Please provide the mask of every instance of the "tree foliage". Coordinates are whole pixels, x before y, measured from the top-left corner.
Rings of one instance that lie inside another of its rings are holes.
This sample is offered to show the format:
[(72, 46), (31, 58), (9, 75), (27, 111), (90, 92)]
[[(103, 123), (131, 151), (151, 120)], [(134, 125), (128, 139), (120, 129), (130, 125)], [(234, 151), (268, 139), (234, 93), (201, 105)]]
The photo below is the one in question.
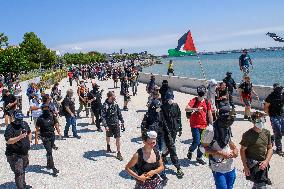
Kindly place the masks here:
[(18, 73), (25, 70), (29, 70), (28, 63), (24, 53), (20, 47), (9, 47), (4, 50), (0, 51), (0, 73), (6, 73), (11, 72)]
[(71, 65), (71, 64), (76, 65), (84, 64), (82, 65), (84, 65), (97, 62), (104, 62), (106, 59), (105, 55), (102, 54), (97, 52), (90, 52), (88, 53), (72, 53), (74, 54), (68, 53), (64, 54), (63, 58), (65, 63)]
[(29, 33), (25, 33), (23, 39), (24, 39), (22, 43), (20, 43), (20, 46), (25, 54), (30, 65), (30, 69), (37, 69), (41, 66), (44, 68), (49, 68), (53, 65), (55, 64), (56, 58), (55, 52), (51, 51), (48, 49), (46, 47), (42, 42), (38, 36), (35, 33), (31, 32), (27, 32)]

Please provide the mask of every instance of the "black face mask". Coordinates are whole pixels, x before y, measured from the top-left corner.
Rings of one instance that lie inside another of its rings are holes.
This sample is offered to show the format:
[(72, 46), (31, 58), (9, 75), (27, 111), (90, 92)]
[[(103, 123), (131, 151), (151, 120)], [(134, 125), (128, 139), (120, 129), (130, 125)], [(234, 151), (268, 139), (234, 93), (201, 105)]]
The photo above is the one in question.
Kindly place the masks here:
[(42, 110), (43, 115), (45, 116), (49, 116), (50, 114), (50, 110)]
[(18, 126), (22, 124), (23, 120), (19, 119), (15, 119), (14, 124)]
[(205, 92), (198, 92), (198, 96), (201, 97), (203, 97), (205, 94)]

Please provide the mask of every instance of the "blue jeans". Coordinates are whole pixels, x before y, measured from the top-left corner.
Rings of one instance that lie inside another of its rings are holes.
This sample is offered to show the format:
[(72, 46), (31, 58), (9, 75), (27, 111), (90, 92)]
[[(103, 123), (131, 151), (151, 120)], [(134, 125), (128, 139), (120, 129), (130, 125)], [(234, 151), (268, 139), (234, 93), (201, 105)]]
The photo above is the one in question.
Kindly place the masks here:
[(282, 137), (282, 133), (284, 133), (284, 117), (278, 116), (280, 117), (270, 117), (272, 127), (275, 139), (275, 144), (277, 152), (278, 151), (282, 151), (282, 141), (281, 143)]
[(225, 173), (215, 172), (213, 171), (214, 180), (215, 180), (216, 189), (233, 189), (234, 184), (236, 177), (236, 172), (234, 168), (232, 171)]
[(74, 117), (69, 116), (71, 117), (66, 117), (66, 124), (64, 132), (64, 135), (68, 135), (68, 133), (70, 125), (72, 125), (72, 128), (73, 136), (79, 136), (77, 135), (76, 122), (76, 118)]
[(189, 148), (189, 152), (193, 152), (197, 149), (195, 148), (199, 148), (197, 150), (197, 158), (201, 158), (203, 154), (200, 150), (200, 146), (201, 142), (200, 143), (201, 137), (201, 135), (204, 129), (195, 128), (191, 128), (192, 135), (193, 141), (190, 147)]

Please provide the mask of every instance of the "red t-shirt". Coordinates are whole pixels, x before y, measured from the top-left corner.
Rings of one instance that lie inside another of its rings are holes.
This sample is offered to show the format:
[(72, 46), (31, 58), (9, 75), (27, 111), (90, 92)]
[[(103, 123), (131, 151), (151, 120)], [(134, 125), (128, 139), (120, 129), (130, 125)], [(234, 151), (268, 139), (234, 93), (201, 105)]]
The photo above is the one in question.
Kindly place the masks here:
[(200, 102), (199, 100), (195, 106), (195, 104), (196, 98), (194, 98), (187, 104), (192, 108), (196, 108), (203, 107), (201, 108), (203, 109), (198, 112), (193, 112), (191, 116), (189, 122), (190, 120), (190, 127), (195, 128), (205, 129), (207, 126), (207, 124), (206, 115), (209, 110), (213, 111), (212, 110), (212, 109), (210, 101), (208, 99), (208, 105), (206, 105), (206, 101), (204, 100)]
[(71, 78), (73, 77), (73, 73), (71, 72), (72, 71), (68, 72), (68, 77)]

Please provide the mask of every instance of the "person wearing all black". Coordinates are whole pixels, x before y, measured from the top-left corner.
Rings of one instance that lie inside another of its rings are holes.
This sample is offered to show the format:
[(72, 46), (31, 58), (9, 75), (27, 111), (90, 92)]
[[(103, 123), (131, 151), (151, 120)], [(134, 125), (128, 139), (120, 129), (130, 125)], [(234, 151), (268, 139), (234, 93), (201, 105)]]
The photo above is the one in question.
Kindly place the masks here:
[(124, 111), (128, 111), (128, 106), (127, 108), (128, 103), (130, 100), (129, 89), (128, 78), (126, 77), (124, 77), (124, 80), (122, 82), (122, 94), (124, 97), (124, 105), (123, 109)]
[(124, 125), (124, 121), (119, 107), (117, 103), (115, 103), (116, 97), (114, 93), (115, 92), (109, 91), (107, 94), (107, 98), (103, 105), (101, 116), (102, 116), (102, 125), (106, 128), (106, 132), (107, 152), (111, 153), (112, 152), (110, 146), (110, 137), (114, 137), (116, 139), (117, 155), (117, 159), (121, 161), (123, 160), (120, 149), (121, 144), (120, 139), (121, 135), (120, 134), (120, 128), (119, 121), (121, 124), (121, 131), (125, 131)]
[(225, 82), (228, 90), (229, 98), (230, 107), (231, 106), (233, 110), (232, 110), (234, 114), (235, 109), (235, 106), (233, 100), (233, 94), (234, 88), (236, 91), (237, 87), (236, 83), (232, 77), (232, 73), (231, 72), (228, 72), (227, 71), (226, 76), (223, 80), (224, 84)]
[(118, 84), (119, 74), (117, 70), (115, 69), (114, 69), (112, 74), (112, 78), (114, 82), (114, 88), (118, 88)]
[(123, 95), (123, 89), (124, 91), (123, 87), (123, 83), (124, 79), (126, 76), (126, 75), (125, 71), (121, 70), (119, 74), (119, 76), (121, 84), (120, 91), (120, 95)]
[(283, 87), (281, 86), (277, 83), (276, 82), (273, 86), (273, 93), (269, 94), (265, 101), (264, 110), (268, 115), (269, 115), (275, 139), (276, 153), (281, 156), (284, 157), (284, 153), (282, 147), (282, 136), (284, 133), (284, 94), (282, 93)]
[(168, 82), (167, 80), (163, 80), (161, 88), (160, 87), (159, 92), (161, 95), (161, 100), (163, 104), (166, 103), (165, 96), (169, 93), (173, 94), (173, 90), (168, 86)]
[(226, 83), (225, 82), (221, 82), (219, 85), (219, 86), (216, 90), (216, 102), (217, 110), (221, 109), (223, 104), (228, 104), (226, 103), (230, 101), (228, 99), (229, 97), (228, 90), (226, 86)]
[(47, 153), (46, 152), (47, 162), (47, 167), (48, 169), (52, 169), (53, 173), (54, 174), (52, 174), (55, 178), (59, 172), (55, 167), (53, 158), (52, 149), (58, 149), (55, 145), (55, 127), (60, 136), (60, 131), (59, 126), (56, 118), (51, 111), (49, 105), (50, 102), (46, 102), (48, 103), (42, 105), (42, 115), (37, 119), (36, 126), (37, 131), (41, 133), (40, 134), (42, 141)]
[(5, 154), (7, 158), (8, 163), (9, 163), (11, 168), (15, 175), (15, 180), (17, 188), (20, 189), (31, 188), (26, 184), (25, 179), (25, 170), (29, 164), (29, 160), (28, 153), (30, 149), (30, 144), (32, 140), (32, 136), (31, 131), (27, 122), (23, 121), (23, 113), (18, 110), (14, 112), (14, 116), (15, 120), (8, 125), (5, 131), (5, 132), (4, 136), (7, 143), (6, 146), (6, 150)]
[(65, 138), (69, 138), (68, 132), (69, 130), (69, 128), (72, 124), (72, 128), (73, 136), (78, 139), (82, 138), (77, 134), (76, 124), (75, 109), (75, 100), (73, 97), (74, 92), (72, 91), (74, 90), (70, 89), (67, 92), (67, 94), (62, 103), (62, 107), (64, 114), (64, 115), (66, 119), (66, 124), (64, 132), (64, 136)]
[(3, 106), (4, 110), (5, 123), (6, 127), (9, 123), (10, 120), (10, 124), (13, 120), (13, 115), (14, 111), (16, 108), (17, 104), (17, 100), (15, 96), (9, 92), (10, 91), (5, 89), (2, 91), (3, 95), (2, 99), (4, 103), (4, 108)]
[(173, 164), (177, 169), (177, 176), (178, 178), (182, 178), (184, 174), (181, 169), (178, 157), (176, 152), (176, 148), (175, 144), (177, 133), (179, 137), (183, 134), (182, 133), (181, 112), (179, 107), (178, 104), (173, 102), (174, 98), (172, 94), (170, 93), (169, 93), (165, 95), (165, 103), (161, 106), (160, 117), (160, 124), (161, 130), (159, 131), (158, 138), (158, 143), (159, 147), (162, 152), (162, 156), (164, 160), (164, 162), (166, 162), (166, 158), (169, 153)]
[(97, 128), (97, 129), (99, 132), (103, 132), (100, 125), (101, 120), (100, 116), (102, 107), (101, 98), (102, 98), (102, 94), (103, 90), (101, 91), (99, 91), (99, 87), (101, 87), (95, 83), (93, 83), (93, 88), (88, 94), (88, 99), (91, 103), (92, 117), (92, 125), (94, 122), (94, 116), (96, 119), (95, 123)]

